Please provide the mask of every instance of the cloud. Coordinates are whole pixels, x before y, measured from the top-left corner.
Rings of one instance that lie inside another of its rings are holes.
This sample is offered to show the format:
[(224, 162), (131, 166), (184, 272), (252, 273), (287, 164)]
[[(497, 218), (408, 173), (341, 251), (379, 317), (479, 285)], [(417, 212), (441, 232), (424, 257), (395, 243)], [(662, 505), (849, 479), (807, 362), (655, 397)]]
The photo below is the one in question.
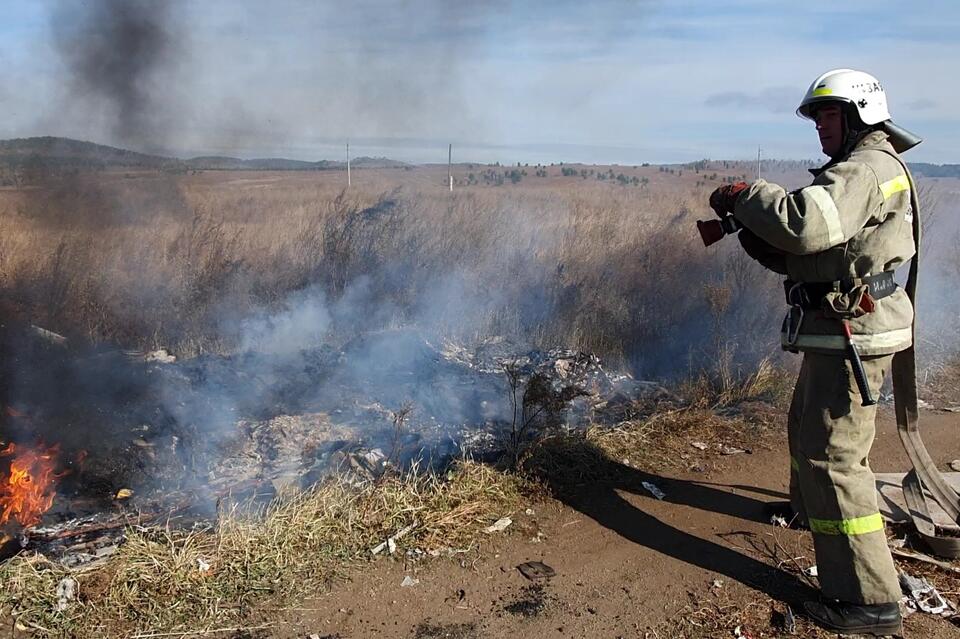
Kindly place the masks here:
[(712, 94), (705, 99), (704, 105), (710, 107), (725, 107), (761, 110), (773, 113), (791, 113), (796, 107), (799, 101), (797, 87), (778, 86), (765, 88), (758, 92), (752, 93), (740, 91), (729, 91)]
[(921, 98), (904, 104), (905, 108), (915, 111), (928, 111), (937, 108), (938, 104), (933, 100), (925, 98)]

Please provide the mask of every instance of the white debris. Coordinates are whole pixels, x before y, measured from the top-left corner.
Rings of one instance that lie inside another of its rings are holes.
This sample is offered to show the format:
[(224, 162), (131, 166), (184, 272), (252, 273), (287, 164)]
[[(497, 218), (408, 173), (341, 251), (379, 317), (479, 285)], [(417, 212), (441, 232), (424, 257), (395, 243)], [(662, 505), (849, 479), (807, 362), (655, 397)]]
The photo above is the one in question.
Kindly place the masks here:
[(722, 579), (716, 579), (712, 582), (711, 587), (717, 589), (718, 589), (722, 588), (724, 583)]
[(770, 519), (770, 523), (778, 527), (785, 528), (789, 528), (789, 523), (786, 518), (781, 515), (773, 514)]
[(419, 583), (419, 579), (412, 578), (408, 575), (406, 575), (401, 583), (401, 587), (411, 587), (416, 585)]
[(818, 570), (817, 565), (813, 565), (803, 571), (805, 575), (813, 577), (818, 577)]
[(395, 553), (397, 548), (396, 541), (417, 528), (419, 524), (415, 521), (397, 532), (386, 540), (371, 549), (371, 554), (376, 555), (387, 549), (390, 555)]
[(167, 364), (171, 364), (176, 362), (176, 357), (172, 355), (165, 349), (159, 349), (145, 354), (144, 359), (147, 362), (153, 362)]
[(78, 584), (76, 580), (70, 577), (66, 577), (59, 582), (56, 588), (57, 601), (56, 608), (57, 612), (64, 612), (76, 598)]
[(924, 400), (918, 398), (917, 403), (917, 407), (919, 408), (928, 409), (932, 409), (933, 407), (930, 403)]
[(202, 558), (198, 557), (197, 560), (198, 565), (198, 569), (201, 574), (207, 573), (211, 569), (211, 564), (206, 561)]
[(788, 634), (795, 635), (797, 628), (795, 616), (793, 612), (791, 607), (787, 604), (784, 616), (784, 628)]
[(667, 496), (662, 490), (652, 483), (648, 482), (642, 482), (642, 486), (658, 500), (662, 500)]
[(750, 452), (746, 449), (724, 445), (720, 446), (720, 451), (722, 455), (732, 455), (746, 453)]
[(902, 572), (899, 576), (901, 588), (907, 596), (906, 605), (913, 609), (935, 615), (941, 615), (945, 613), (952, 613), (950, 605), (938, 591), (923, 577), (917, 578)]
[(696, 442), (691, 442), (691, 446), (699, 450), (703, 451), (707, 450), (708, 446), (706, 443), (698, 441), (694, 441)]
[(535, 511), (531, 508), (527, 508), (524, 513), (528, 516), (533, 516), (535, 515)]
[(498, 520), (493, 524), (484, 529), (482, 531), (489, 534), (494, 533), (501, 532), (511, 525), (513, 523), (511, 518), (505, 517)]
[(950, 406), (948, 407), (944, 407), (943, 410), (948, 412), (955, 413), (960, 413), (960, 406)]
[(960, 471), (960, 460), (954, 460), (950, 462), (949, 461), (949, 466), (952, 470), (956, 471)]

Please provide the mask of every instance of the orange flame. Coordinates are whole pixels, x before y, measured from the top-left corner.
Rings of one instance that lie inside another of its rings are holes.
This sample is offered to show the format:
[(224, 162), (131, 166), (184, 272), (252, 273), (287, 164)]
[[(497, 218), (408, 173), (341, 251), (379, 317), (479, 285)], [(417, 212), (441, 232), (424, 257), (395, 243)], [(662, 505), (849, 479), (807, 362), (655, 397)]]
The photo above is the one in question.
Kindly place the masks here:
[(25, 528), (39, 524), (42, 515), (53, 505), (56, 480), (61, 476), (54, 472), (59, 447), (55, 446), (47, 448), (39, 447), (35, 450), (29, 449), (19, 449), (15, 444), (11, 443), (0, 452), (0, 456), (11, 456), (9, 475), (0, 480), (0, 525), (4, 524), (12, 518)]

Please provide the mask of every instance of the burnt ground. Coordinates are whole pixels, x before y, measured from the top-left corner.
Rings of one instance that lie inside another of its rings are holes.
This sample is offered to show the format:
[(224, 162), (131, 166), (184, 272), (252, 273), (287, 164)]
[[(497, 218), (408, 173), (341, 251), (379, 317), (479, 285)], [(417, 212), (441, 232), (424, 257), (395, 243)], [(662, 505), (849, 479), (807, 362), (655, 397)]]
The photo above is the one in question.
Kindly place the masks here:
[[(753, 441), (753, 455), (716, 456), (701, 472), (650, 474), (625, 468), (625, 480), (579, 486), (560, 500), (549, 498), (530, 505), (530, 511), (516, 514), (512, 528), (454, 556), (418, 562), (385, 558), (360, 566), (326, 592), (275, 618), (265, 636), (287, 638), (311, 636), (429, 638), (554, 637), (734, 637), (738, 626), (743, 637), (781, 637), (786, 601), (797, 611), (800, 601), (815, 594), (799, 570), (815, 563), (808, 534), (773, 527), (762, 518), (762, 503), (785, 497), (787, 481), (786, 442), (775, 434), (763, 445)], [(960, 414), (929, 411), (923, 414), (924, 436), (933, 457), (941, 464), (960, 456)], [(883, 407), (872, 462), (875, 472), (903, 471), (907, 462), (897, 437), (891, 408)], [(906, 637), (960, 638), (960, 629), (944, 619), (916, 613), (906, 620)], [(542, 561), (557, 570), (555, 577), (532, 584), (515, 567), (525, 561)], [(950, 598), (960, 598), (955, 578), (936, 570), (924, 573)], [(640, 488), (642, 480), (655, 482), (667, 495), (661, 502)], [(799, 618), (797, 636), (832, 636), (813, 629)], [(913, 574), (926, 570), (914, 562), (899, 565)], [(406, 575), (419, 580), (414, 586), (400, 586)]]

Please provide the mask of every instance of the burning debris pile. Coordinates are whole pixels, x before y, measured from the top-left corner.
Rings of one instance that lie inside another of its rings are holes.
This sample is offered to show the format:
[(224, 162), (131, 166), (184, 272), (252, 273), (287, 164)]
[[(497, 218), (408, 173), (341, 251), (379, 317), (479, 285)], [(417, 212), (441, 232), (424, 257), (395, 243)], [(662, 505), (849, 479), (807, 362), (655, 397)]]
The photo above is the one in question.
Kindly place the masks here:
[[(45, 343), (30, 350), (31, 371), (6, 390), (7, 403), (8, 454), (21, 451), (19, 443), (39, 439), (58, 442), (68, 460), (87, 450), (83, 463), (55, 463), (57, 448), (13, 456), (0, 491), (3, 521), (16, 517), (18, 532), (32, 527), (30, 542), (78, 564), (97, 559), (121, 542), (122, 527), (178, 511), (185, 521), (211, 513), (224, 498), (271, 497), (290, 488), (305, 488), (338, 471), (362, 481), (375, 479), (389, 467), (440, 465), (463, 454), (493, 460), (504, 452), (511, 428), (536, 416), (538, 429), (579, 427), (600, 420), (615, 404), (667, 392), (659, 386), (607, 371), (596, 356), (571, 350), (531, 351), (518, 355), (518, 347), (503, 339), (489, 339), (474, 347), (433, 341), (410, 329), (365, 334), (336, 349), (328, 345), (279, 353), (248, 352), (228, 357), (208, 355), (185, 361), (110, 351), (75, 353), (66, 345)], [(519, 394), (536, 386), (542, 409), (527, 410), (527, 392), (518, 407)]]

